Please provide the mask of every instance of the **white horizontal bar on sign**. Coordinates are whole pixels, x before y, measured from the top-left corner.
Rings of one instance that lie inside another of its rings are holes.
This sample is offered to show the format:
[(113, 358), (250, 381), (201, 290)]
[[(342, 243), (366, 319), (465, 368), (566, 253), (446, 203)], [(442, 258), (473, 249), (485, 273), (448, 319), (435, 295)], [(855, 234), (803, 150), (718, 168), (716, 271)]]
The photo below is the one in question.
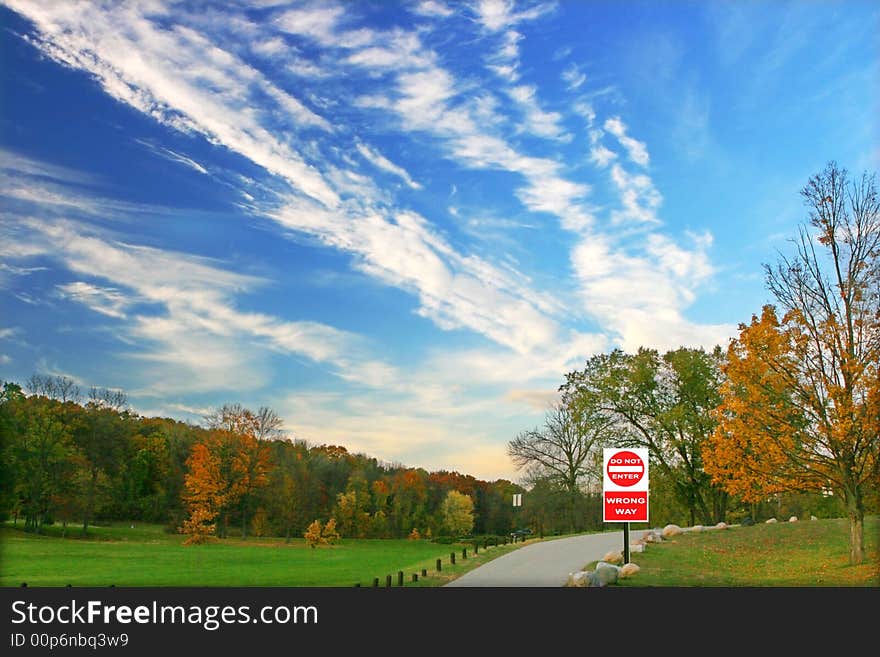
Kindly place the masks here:
[(608, 469), (609, 472), (642, 472), (644, 467), (640, 466), (609, 466)]

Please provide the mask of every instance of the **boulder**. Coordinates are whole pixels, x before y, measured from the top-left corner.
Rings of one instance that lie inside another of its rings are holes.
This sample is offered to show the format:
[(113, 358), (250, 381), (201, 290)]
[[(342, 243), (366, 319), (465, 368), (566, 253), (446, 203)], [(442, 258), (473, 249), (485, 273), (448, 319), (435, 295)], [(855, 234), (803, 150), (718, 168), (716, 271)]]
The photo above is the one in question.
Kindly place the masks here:
[(724, 521), (717, 523), (715, 526), (716, 529), (726, 529), (729, 527)]
[(812, 515), (811, 515), (810, 519), (811, 521), (815, 521), (819, 519), (816, 516)]
[(618, 564), (623, 562), (623, 556), (622, 552), (618, 551), (609, 552), (604, 556), (602, 561), (611, 564)]
[(692, 527), (691, 526), (690, 531), (695, 532), (700, 532), (705, 528), (701, 525), (696, 525)]
[(619, 575), (620, 568), (611, 564), (599, 562), (594, 570), (588, 576), (588, 586), (593, 587), (603, 587), (609, 584), (616, 583)]
[(657, 543), (662, 542), (663, 538), (661, 533), (655, 530), (651, 530), (645, 534), (641, 540), (645, 543)]
[(678, 525), (672, 524), (668, 524), (663, 528), (662, 533), (662, 538), (668, 538), (682, 533), (682, 529)]
[(797, 522), (798, 520), (797, 516), (791, 516), (789, 520), (789, 522)]
[(632, 545), (631, 544), (630, 549), (631, 553), (640, 553), (644, 552), (645, 548), (645, 544), (643, 543), (637, 543)]
[(632, 576), (640, 570), (640, 567), (636, 564), (631, 562), (624, 565), (621, 569), (619, 575), (620, 578), (624, 578)]
[(584, 571), (579, 571), (574, 573), (570, 573), (567, 581), (565, 585), (567, 587), (584, 587), (588, 586), (588, 572)]
[(766, 523), (764, 524), (772, 524), (777, 522), (777, 520), (774, 516), (774, 518), (770, 518), (764, 522)]

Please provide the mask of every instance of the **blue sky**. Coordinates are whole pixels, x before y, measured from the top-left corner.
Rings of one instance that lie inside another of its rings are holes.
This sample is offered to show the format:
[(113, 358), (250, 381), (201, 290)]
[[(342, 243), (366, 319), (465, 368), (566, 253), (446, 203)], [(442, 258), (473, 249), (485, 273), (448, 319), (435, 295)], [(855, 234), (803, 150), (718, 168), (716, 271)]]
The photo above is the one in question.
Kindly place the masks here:
[(226, 401), (275, 408), (292, 434), (317, 444), (333, 443), (404, 465), (456, 470), (484, 478), (519, 477), (504, 451), (517, 432), (538, 425), (564, 376), (598, 351), (723, 345), (767, 300), (760, 265), (774, 260), (805, 216), (798, 190), (832, 158), (855, 173), (878, 170), (878, 6), (873, 2), (518, 2), (508, 1), (121, 3), (2, 0), (0, 50), (0, 379), (24, 381), (33, 373), (70, 376), (81, 385), (124, 389), (136, 412), (194, 421)]

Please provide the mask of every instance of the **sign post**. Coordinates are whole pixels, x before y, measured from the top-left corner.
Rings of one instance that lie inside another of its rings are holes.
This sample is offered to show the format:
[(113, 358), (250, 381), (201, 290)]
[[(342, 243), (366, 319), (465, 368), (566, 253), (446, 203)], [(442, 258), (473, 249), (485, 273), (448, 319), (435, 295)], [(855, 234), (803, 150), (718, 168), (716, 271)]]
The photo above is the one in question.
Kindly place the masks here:
[(604, 460), (603, 467), (603, 522), (624, 522), (624, 563), (629, 563), (629, 522), (648, 522), (648, 450), (644, 448), (621, 449), (617, 448), (604, 448), (603, 453)]

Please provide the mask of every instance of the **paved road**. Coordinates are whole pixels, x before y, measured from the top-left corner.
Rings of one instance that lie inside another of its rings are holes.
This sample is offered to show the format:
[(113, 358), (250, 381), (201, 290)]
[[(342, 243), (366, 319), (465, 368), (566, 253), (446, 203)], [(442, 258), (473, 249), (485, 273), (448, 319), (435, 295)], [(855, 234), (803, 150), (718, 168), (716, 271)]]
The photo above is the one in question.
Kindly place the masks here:
[[(618, 531), (541, 541), (525, 546), (487, 563), (446, 584), (447, 587), (561, 587), (566, 583), (569, 574), (583, 569), (588, 563), (602, 559), (611, 550), (623, 550), (623, 531)], [(645, 532), (630, 530), (630, 546), (637, 542)]]

